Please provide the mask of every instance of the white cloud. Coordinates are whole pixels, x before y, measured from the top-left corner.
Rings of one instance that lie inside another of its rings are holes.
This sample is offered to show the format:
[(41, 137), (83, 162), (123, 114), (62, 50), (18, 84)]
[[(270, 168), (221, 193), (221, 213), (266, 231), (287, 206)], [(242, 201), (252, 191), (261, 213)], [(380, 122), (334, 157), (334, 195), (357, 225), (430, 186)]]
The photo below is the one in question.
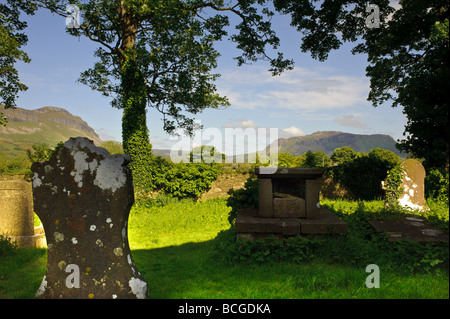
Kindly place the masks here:
[(302, 130), (294, 126), (291, 126), (291, 127), (283, 129), (282, 130), (281, 132), (289, 136), (301, 136), (305, 135), (305, 132)]
[(226, 95), (230, 100), (232, 107), (245, 109), (266, 108), (288, 110), (298, 110), (310, 112), (321, 110), (346, 108), (366, 100), (369, 89), (368, 80), (364, 77), (333, 75), (337, 71), (311, 70), (303, 68), (296, 68), (291, 71), (287, 71), (280, 76), (274, 77), (266, 71), (259, 68), (247, 69), (226, 74), (222, 77), (218, 86), (221, 94)]
[(241, 122), (240, 122), (237, 127), (242, 128), (258, 128), (258, 126), (251, 120), (245, 120)]
[(360, 120), (357, 119), (361, 116), (360, 115), (354, 114), (346, 114), (339, 117), (334, 118), (334, 122), (335, 122), (343, 126), (357, 128), (363, 128), (363, 129), (367, 128), (367, 124), (364, 122)]
[[(258, 128), (258, 127), (252, 120), (242, 119), (228, 119), (232, 122), (226, 123), (228, 124), (223, 125), (223, 128)], [(238, 123), (236, 125), (236, 122), (240, 122)]]

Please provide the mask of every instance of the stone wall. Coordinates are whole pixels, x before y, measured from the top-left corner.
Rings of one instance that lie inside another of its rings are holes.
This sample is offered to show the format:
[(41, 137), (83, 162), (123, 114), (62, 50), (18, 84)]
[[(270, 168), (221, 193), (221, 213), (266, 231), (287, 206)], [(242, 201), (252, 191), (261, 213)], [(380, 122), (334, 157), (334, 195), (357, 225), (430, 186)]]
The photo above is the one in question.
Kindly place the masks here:
[(236, 189), (243, 188), (246, 182), (250, 175), (251, 174), (230, 174), (226, 173), (218, 176), (218, 178), (213, 182), (209, 191), (205, 193), (201, 196), (200, 200), (205, 200), (218, 197), (225, 198), (229, 196), (227, 193), (230, 189)]

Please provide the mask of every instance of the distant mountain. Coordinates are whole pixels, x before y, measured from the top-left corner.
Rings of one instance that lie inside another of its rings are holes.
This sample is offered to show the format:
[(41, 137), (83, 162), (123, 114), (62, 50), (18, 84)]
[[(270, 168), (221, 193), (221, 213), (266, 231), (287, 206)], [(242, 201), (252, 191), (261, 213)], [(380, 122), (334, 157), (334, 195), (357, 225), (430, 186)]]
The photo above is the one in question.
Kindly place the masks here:
[(97, 133), (83, 120), (79, 117), (72, 114), (63, 108), (46, 106), (35, 110), (28, 110), (20, 108), (10, 109), (5, 109), (0, 105), (1, 112), (8, 118), (8, 124), (4, 127), (0, 125), (0, 152), (5, 155), (5, 153), (10, 156), (15, 156), (30, 148), (34, 144), (47, 143), (50, 147), (54, 147), (60, 140), (64, 142), (71, 137), (86, 137), (92, 140), (98, 145), (102, 142)]
[[(385, 150), (389, 150), (400, 156), (404, 156), (405, 155), (395, 148), (396, 141), (391, 136), (382, 134), (364, 135), (354, 134), (335, 131), (320, 131), (309, 135), (287, 138), (281, 138), (274, 142), (277, 146), (278, 152), (287, 152), (297, 156), (309, 151), (323, 151), (326, 155), (330, 156), (336, 148), (347, 146), (351, 147), (356, 152), (364, 152), (366, 153), (377, 147)], [(269, 152), (269, 147), (265, 150)]]

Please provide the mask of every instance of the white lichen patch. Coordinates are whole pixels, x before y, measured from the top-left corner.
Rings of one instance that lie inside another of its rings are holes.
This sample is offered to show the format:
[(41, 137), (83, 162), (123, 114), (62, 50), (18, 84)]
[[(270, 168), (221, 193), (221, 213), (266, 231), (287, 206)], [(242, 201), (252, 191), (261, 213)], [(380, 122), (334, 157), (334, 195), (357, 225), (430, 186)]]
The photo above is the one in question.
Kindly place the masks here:
[(94, 181), (94, 185), (98, 186), (103, 190), (109, 189), (114, 193), (118, 189), (124, 186), (126, 182), (127, 178), (123, 167), (122, 166), (125, 160), (123, 155), (115, 155), (106, 158), (100, 162), (97, 171), (96, 177)]
[(37, 173), (35, 172), (32, 178), (32, 184), (33, 188), (36, 188), (41, 186), (42, 185), (42, 181), (39, 177)]
[(64, 261), (60, 261), (58, 264), (58, 268), (61, 270), (65, 270), (67, 263)]
[(78, 242), (76, 238), (74, 236), (71, 240), (73, 244), (77, 244)]
[[(122, 166), (127, 159), (127, 155), (110, 155), (106, 149), (100, 147), (96, 147), (93, 142), (86, 138), (72, 138), (63, 145), (71, 150), (71, 154), (75, 160), (74, 169), (71, 173), (76, 183), (82, 182), (83, 174), (88, 170), (92, 176), (96, 170), (94, 184), (104, 190), (109, 189), (114, 192), (125, 184), (126, 180), (126, 175)], [(88, 157), (86, 149), (90, 152), (99, 155), (102, 159), (93, 159), (89, 162), (87, 162)], [(81, 188), (80, 184), (77, 185)]]
[(64, 148), (65, 147), (72, 150), (72, 154), (73, 156), (74, 150), (78, 150), (86, 148), (91, 152), (102, 156), (105, 157), (109, 156), (109, 152), (105, 149), (100, 147), (95, 146), (95, 145), (92, 141), (87, 138), (81, 137), (77, 137), (79, 138), (71, 138), (67, 141), (64, 144)]
[(64, 240), (64, 234), (57, 232), (55, 232), (54, 235), (55, 241), (56, 243), (60, 242)]
[(53, 167), (49, 165), (46, 165), (44, 168), (45, 173), (46, 175), (50, 173), (53, 169)]
[(93, 159), (88, 165), (90, 173), (92, 174), (94, 172), (98, 165), (98, 161), (95, 159)]
[(72, 173), (70, 174), (74, 176), (74, 181), (77, 183), (82, 182), (83, 178), (83, 173), (90, 168), (86, 160), (88, 157), (86, 153), (82, 151), (78, 151), (73, 154), (74, 161), (75, 159), (74, 167), (75, 171), (70, 172)]
[(90, 227), (90, 231), (95, 231), (96, 229), (96, 225), (91, 225)]
[(97, 239), (95, 243), (97, 243), (95, 244), (101, 247), (103, 247), (103, 242), (99, 239)]
[(122, 248), (118, 247), (119, 248), (115, 248), (113, 251), (113, 253), (117, 256), (123, 256), (123, 252)]
[(129, 254), (128, 253), (127, 258), (128, 264), (131, 265), (132, 263), (131, 255)]
[(146, 295), (147, 289), (147, 283), (138, 278), (132, 277), (129, 282), (129, 285), (133, 294), (135, 294), (138, 299), (144, 299)]

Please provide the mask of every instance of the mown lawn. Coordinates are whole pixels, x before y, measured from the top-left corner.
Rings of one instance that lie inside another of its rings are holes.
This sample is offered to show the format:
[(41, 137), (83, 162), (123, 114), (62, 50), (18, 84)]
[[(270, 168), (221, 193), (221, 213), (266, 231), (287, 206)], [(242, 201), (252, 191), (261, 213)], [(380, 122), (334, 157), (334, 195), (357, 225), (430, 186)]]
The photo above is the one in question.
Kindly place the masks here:
[[(350, 235), (327, 240), (306, 259), (253, 260), (250, 254), (240, 261), (229, 253), (233, 250), (233, 234), (227, 219), (229, 210), (225, 200), (215, 199), (197, 203), (185, 200), (158, 199), (137, 202), (130, 213), (129, 226), (129, 239), (133, 256), (138, 268), (149, 284), (149, 297), (153, 299), (168, 298), (209, 298), (234, 299), (249, 298), (268, 299), (281, 298), (285, 299), (384, 298), (404, 299), (431, 298), (449, 298), (448, 255), (448, 244), (441, 247), (425, 247), (407, 243), (392, 247), (380, 236), (372, 234), (364, 225), (364, 221), (357, 214), (386, 214), (380, 201), (360, 203), (344, 201), (323, 201), (330, 209), (349, 222)], [(12, 253), (0, 257), (0, 298), (33, 298), (45, 272), (46, 260), (46, 249), (17, 249)], [(365, 283), (368, 275), (364, 269), (368, 263), (376, 263), (380, 268), (380, 288), (367, 288)], [(435, 213), (430, 213), (429, 219), (448, 228), (448, 210), (436, 204)], [(229, 249), (222, 249), (229, 244)], [(420, 253), (411, 254), (412, 250)]]

